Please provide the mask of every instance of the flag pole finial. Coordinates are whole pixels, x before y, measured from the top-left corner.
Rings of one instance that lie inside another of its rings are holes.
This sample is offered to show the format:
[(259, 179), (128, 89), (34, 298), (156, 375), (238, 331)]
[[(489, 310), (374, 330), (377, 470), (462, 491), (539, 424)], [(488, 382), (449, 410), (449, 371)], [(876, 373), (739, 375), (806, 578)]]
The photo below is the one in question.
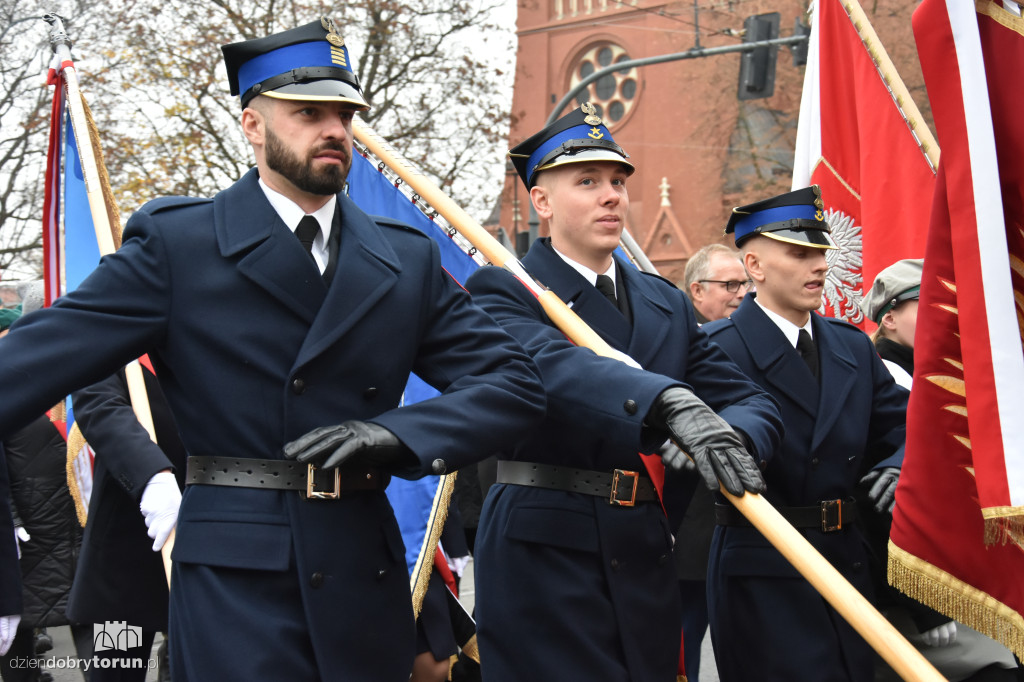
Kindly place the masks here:
[(47, 13), (41, 18), (51, 25), (50, 38), (49, 38), (51, 46), (56, 53), (59, 46), (65, 46), (69, 52), (73, 45), (64, 27), (63, 17), (55, 13)]

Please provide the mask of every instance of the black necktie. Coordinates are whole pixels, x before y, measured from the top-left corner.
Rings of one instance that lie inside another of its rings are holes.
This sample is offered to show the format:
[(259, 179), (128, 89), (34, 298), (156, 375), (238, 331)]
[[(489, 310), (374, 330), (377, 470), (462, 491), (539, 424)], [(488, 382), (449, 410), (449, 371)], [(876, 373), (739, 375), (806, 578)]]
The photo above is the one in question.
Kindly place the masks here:
[(312, 215), (305, 215), (300, 221), (295, 231), (296, 236), (307, 252), (312, 258), (312, 249), (315, 238), (320, 229), (319, 223)]
[(619, 308), (615, 292), (615, 284), (609, 276), (601, 274), (597, 276), (596, 287), (609, 301), (617, 310)]
[(797, 342), (796, 349), (803, 359), (814, 376), (818, 377), (818, 355), (816, 345), (808, 332), (804, 329), (800, 329)]

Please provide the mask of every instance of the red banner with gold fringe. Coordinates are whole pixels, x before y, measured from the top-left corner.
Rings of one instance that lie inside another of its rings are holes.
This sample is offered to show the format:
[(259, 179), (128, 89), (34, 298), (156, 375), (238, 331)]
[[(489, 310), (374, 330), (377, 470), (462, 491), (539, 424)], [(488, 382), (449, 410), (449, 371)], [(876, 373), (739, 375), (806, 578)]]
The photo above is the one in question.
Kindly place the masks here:
[(889, 578), (896, 587), (948, 616), (998, 640), (1020, 656), (1024, 655), (1024, 506), (1024, 331), (1024, 133), (1016, 122), (1024, 97), (1016, 83), (1024, 54), (1024, 20), (991, 1), (925, 0), (914, 15), (914, 29), (942, 151), (923, 275), (915, 345), (915, 376), (908, 414), (907, 450), (896, 498), (890, 545)]

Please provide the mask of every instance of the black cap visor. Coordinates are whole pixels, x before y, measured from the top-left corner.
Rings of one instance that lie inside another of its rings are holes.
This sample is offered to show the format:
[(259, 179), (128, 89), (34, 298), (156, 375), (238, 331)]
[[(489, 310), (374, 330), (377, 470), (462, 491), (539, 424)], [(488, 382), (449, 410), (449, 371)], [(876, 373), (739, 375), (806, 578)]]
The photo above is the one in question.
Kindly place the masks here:
[(818, 229), (779, 229), (779, 230), (755, 232), (749, 236), (759, 234), (783, 242), (823, 249), (839, 249), (828, 232)]
[(370, 107), (357, 89), (344, 81), (329, 79), (317, 80), (289, 83), (273, 89), (251, 94), (262, 94), (273, 98), (303, 101), (336, 101), (348, 103), (360, 110), (368, 110)]

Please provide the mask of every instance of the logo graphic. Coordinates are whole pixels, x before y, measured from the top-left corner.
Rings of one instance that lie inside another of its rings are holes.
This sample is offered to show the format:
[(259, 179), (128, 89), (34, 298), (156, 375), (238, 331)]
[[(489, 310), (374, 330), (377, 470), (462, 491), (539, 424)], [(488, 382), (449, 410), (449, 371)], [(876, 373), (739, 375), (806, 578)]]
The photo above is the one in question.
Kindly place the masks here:
[(94, 624), (94, 652), (98, 652), (110, 650), (125, 651), (141, 646), (141, 627), (127, 625), (125, 621), (108, 621), (101, 624)]
[(864, 320), (864, 315), (860, 308), (862, 284), (862, 243), (861, 226), (854, 224), (854, 217), (848, 216), (839, 210), (827, 209), (825, 213), (825, 220), (830, 226), (833, 239), (839, 248), (826, 251), (828, 267), (825, 284), (824, 299), (821, 311), (828, 316), (830, 310), (833, 317), (845, 319), (854, 324), (858, 324)]

